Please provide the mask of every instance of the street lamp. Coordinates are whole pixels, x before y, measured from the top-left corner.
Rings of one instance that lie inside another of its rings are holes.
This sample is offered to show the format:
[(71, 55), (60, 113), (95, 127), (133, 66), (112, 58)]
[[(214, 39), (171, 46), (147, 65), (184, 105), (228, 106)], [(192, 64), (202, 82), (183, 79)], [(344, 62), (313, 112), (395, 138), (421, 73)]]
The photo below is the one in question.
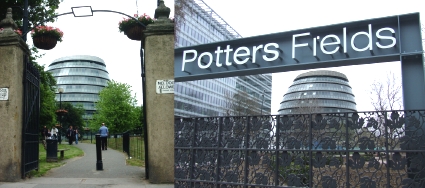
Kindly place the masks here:
[[(58, 130), (58, 141), (60, 145), (61, 143), (62, 138), (61, 136), (62, 122), (61, 124), (62, 120), (62, 115), (63, 114), (59, 115), (59, 124), (60, 126)], [(58, 88), (58, 90), (60, 97), (60, 108), (58, 109), (62, 109), (61, 102), (61, 96), (64, 91), (63, 88)]]
[(58, 91), (60, 95), (60, 109), (62, 109), (61, 104), (61, 96), (64, 91), (63, 88), (58, 88)]

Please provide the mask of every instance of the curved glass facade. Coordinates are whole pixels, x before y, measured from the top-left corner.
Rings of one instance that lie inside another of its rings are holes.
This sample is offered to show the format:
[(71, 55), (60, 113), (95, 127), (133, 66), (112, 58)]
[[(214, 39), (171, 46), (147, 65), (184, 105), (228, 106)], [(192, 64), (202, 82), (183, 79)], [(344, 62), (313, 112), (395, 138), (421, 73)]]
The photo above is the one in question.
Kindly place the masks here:
[(281, 104), (280, 102), (279, 114), (309, 113), (353, 112), (356, 111), (356, 107), (355, 98), (347, 78), (344, 74), (334, 71), (318, 70), (320, 71), (312, 71), (301, 74), (296, 77), (292, 85), (288, 88), (287, 92), (283, 97)]
[[(69, 56), (60, 58), (55, 60), (48, 66), (47, 71), (52, 73), (53, 77), (56, 79), (58, 88), (63, 88), (64, 92), (62, 93), (61, 100), (64, 102), (69, 102), (73, 105), (81, 104), (86, 111), (86, 113), (83, 118), (85, 119), (89, 119), (95, 111), (94, 102), (99, 101), (99, 93), (107, 84), (110, 79), (104, 61), (100, 58), (94, 56), (82, 55), (78, 55), (76, 56)], [(56, 100), (59, 101), (60, 97), (59, 93), (56, 93)]]

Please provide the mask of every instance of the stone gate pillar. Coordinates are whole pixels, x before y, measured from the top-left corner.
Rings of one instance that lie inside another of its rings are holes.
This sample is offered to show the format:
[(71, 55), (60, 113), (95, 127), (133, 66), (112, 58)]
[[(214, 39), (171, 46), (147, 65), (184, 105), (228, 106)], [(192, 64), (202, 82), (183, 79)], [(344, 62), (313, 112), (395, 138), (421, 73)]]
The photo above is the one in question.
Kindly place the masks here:
[(159, 5), (155, 12), (155, 17), (158, 20), (153, 24), (148, 25), (144, 35), (144, 41), (146, 81), (146, 104), (144, 104), (146, 109), (148, 144), (148, 165), (149, 181), (152, 183), (172, 183), (174, 180), (174, 93), (157, 93), (156, 89), (158, 80), (174, 80), (174, 24), (169, 20), (170, 9), (163, 4), (165, 3), (161, 0)]
[(24, 54), (30, 54), (29, 50), (27, 46), (20, 36), (13, 31), (17, 27), (12, 19), (11, 8), (9, 8), (6, 18), (0, 22), (0, 28), (4, 28), (0, 33), (0, 182), (8, 182), (19, 181), (21, 177), (22, 130), (23, 122), (23, 90)]

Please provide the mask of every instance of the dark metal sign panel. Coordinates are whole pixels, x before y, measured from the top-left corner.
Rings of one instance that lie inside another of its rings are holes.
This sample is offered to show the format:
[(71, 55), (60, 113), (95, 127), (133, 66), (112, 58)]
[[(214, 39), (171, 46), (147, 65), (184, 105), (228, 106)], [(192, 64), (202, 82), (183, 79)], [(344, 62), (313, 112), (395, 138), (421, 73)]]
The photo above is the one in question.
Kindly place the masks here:
[(421, 54), (422, 48), (420, 32), (419, 13), (408, 14), (353, 22), (272, 34), (215, 43), (175, 49), (175, 60), (174, 70), (176, 82), (234, 76), (291, 71), (298, 70), (372, 63), (394, 61), (398, 61), (402, 55)]

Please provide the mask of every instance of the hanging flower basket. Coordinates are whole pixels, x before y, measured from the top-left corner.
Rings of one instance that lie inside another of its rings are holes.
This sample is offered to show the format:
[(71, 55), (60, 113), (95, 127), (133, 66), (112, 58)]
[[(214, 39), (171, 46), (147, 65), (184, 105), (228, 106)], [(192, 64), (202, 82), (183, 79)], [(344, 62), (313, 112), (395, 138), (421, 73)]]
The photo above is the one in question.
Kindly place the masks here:
[(134, 26), (125, 31), (124, 32), (125, 36), (126, 34), (128, 38), (132, 40), (136, 40), (138, 41), (142, 40), (142, 36), (143, 32), (145, 29), (144, 27), (140, 25), (135, 25), (137, 26)]
[(55, 110), (57, 111), (55, 112), (58, 116), (62, 116), (68, 113), (68, 111), (64, 109), (57, 109), (59, 110)]
[(143, 23), (146, 27), (149, 24), (154, 23), (154, 20), (149, 16), (145, 14), (144, 14), (139, 17), (136, 13), (134, 16), (138, 21), (132, 18), (125, 18), (121, 21), (119, 23), (119, 31), (124, 33), (129, 39), (134, 40), (138, 40), (138, 41), (142, 40), (142, 38), (143, 32), (146, 28), (139, 23)]
[(63, 33), (60, 29), (48, 26), (39, 26), (30, 32), (33, 39), (33, 42), (34, 46), (40, 49), (47, 50), (53, 49), (56, 45), (58, 41), (60, 42), (62, 41)]
[(47, 50), (53, 49), (56, 45), (57, 43), (57, 39), (50, 36), (39, 36), (37, 37), (33, 37), (33, 42), (34, 46), (40, 49)]

